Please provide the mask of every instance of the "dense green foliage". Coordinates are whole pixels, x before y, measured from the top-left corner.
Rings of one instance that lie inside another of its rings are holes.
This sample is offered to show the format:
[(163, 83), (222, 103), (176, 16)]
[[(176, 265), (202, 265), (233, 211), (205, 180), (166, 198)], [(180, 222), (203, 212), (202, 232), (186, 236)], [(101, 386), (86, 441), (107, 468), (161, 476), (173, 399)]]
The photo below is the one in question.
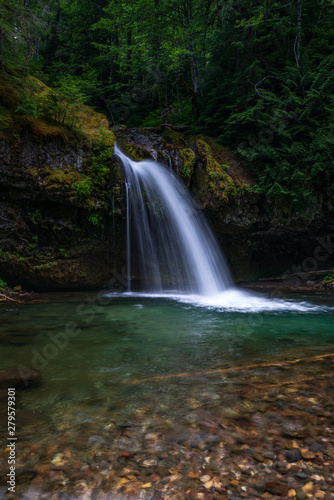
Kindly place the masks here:
[[(257, 174), (259, 191), (280, 200), (285, 205), (310, 206), (316, 198), (333, 196), (334, 173), (333, 160), (334, 138), (333, 129), (334, 79), (334, 2), (330, 0), (292, 0), (286, 3), (270, 0), (139, 0), (126, 2), (122, 0), (20, 0), (0, 0), (0, 63), (3, 70), (20, 65), (39, 77), (52, 87), (57, 87), (66, 102), (73, 102), (71, 114), (84, 99), (99, 110), (105, 112), (112, 124), (124, 123), (129, 126), (155, 126), (164, 122), (190, 125), (193, 130), (208, 133), (238, 152)], [(59, 103), (55, 103), (54, 119), (62, 121), (58, 113)]]

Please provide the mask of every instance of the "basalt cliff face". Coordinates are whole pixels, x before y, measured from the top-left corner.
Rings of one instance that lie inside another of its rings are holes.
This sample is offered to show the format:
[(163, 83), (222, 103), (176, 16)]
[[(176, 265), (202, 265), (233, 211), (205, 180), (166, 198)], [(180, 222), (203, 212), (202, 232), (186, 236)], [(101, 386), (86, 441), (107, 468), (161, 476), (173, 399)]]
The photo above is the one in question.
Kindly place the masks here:
[(124, 291), (126, 260), (126, 206), (123, 168), (112, 154), (116, 139), (126, 153), (135, 160), (150, 158), (159, 161), (175, 171), (183, 180), (193, 194), (195, 210), (203, 210), (212, 226), (223, 249), (237, 281), (290, 272), (316, 270), (333, 265), (334, 248), (330, 237), (334, 233), (333, 208), (329, 202), (316, 201), (308, 211), (294, 214), (289, 206), (272, 202), (254, 191), (256, 179), (234, 154), (220, 147), (211, 138), (190, 135), (185, 128), (166, 125), (157, 128), (127, 129), (121, 126), (109, 130), (105, 117), (87, 108), (82, 109), (82, 121), (87, 128), (77, 132), (65, 126), (55, 125), (44, 119), (15, 113), (15, 104), (7, 105), (16, 98), (7, 85), (0, 88), (0, 278), (12, 285), (21, 285), (28, 289), (64, 290), (107, 287), (115, 291)]

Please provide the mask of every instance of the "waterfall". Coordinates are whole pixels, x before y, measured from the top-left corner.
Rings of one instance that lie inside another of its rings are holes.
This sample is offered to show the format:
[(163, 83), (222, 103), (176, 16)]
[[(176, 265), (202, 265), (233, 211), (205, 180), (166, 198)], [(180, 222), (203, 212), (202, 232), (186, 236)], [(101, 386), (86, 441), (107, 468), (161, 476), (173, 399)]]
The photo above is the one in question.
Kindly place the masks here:
[(126, 182), (126, 193), (127, 215), (127, 275), (128, 291), (131, 291), (131, 238), (130, 234), (131, 228), (131, 222), (130, 201), (130, 186), (128, 182)]
[(115, 153), (124, 165), (126, 181), (127, 205), (127, 265), (128, 279), (130, 283), (130, 273), (138, 269), (142, 290), (150, 292), (175, 292), (208, 296), (217, 294), (234, 285), (227, 265), (217, 242), (203, 215), (195, 206), (189, 194), (179, 178), (157, 162), (147, 160), (139, 162), (131, 161), (116, 144)]

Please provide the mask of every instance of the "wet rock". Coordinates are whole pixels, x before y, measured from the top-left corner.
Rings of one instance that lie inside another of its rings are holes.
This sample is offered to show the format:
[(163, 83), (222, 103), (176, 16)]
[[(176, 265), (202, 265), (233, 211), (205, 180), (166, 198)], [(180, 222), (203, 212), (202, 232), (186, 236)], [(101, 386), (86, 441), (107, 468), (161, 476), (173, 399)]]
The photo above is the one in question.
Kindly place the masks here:
[(295, 475), (295, 477), (299, 479), (306, 480), (308, 478), (308, 474), (307, 474), (304, 472), (297, 472)]
[(309, 450), (302, 450), (301, 453), (303, 459), (308, 460), (313, 460), (316, 456), (314, 452)]
[(0, 389), (8, 389), (8, 387), (16, 387), (14, 388), (22, 389), (36, 385), (39, 383), (41, 374), (39, 371), (26, 367), (22, 367), (22, 369), (12, 370), (0, 370)]
[(310, 493), (312, 490), (313, 492), (314, 486), (313, 482), (309, 481), (311, 482), (306, 483), (302, 488), (302, 490), (306, 493)]
[(286, 462), (280, 461), (275, 464), (275, 468), (282, 474), (286, 474), (289, 470), (288, 465)]
[(252, 455), (255, 460), (259, 462), (264, 462), (265, 460), (265, 458), (260, 454), (256, 452), (257, 453), (255, 453)]
[(286, 460), (290, 463), (296, 462), (300, 460), (301, 460), (302, 456), (301, 455), (298, 451), (292, 450), (288, 450), (290, 451), (286, 451), (285, 454)]
[(289, 450), (294, 449), (299, 449), (299, 447), (298, 443), (294, 440), (287, 440), (285, 444), (285, 448)]
[(35, 478), (38, 472), (35, 470), (23, 470), (17, 474), (17, 480), (19, 483), (23, 483), (31, 480)]
[(282, 425), (283, 434), (289, 437), (298, 437), (300, 438), (305, 436), (305, 427), (299, 424), (286, 423)]
[(325, 461), (324, 459), (320, 457), (316, 457), (313, 462), (313, 463), (317, 465), (322, 466), (324, 465)]
[(306, 493), (302, 490), (299, 490), (296, 492), (296, 496), (298, 500), (305, 500), (307, 497)]
[(287, 494), (289, 490), (289, 486), (286, 484), (278, 482), (267, 482), (265, 485), (266, 491), (274, 495), (283, 496)]
[(157, 464), (157, 460), (153, 459), (148, 459), (143, 461), (143, 466), (145, 467), (149, 467), (156, 466)]

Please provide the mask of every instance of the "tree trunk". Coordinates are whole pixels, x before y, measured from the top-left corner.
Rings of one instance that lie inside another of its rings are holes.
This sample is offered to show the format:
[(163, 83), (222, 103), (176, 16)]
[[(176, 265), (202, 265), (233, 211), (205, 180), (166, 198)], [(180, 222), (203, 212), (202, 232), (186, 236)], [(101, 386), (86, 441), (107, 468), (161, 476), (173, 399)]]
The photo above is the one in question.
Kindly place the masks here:
[(302, 19), (302, 0), (298, 0), (297, 11), (297, 31), (298, 29), (297, 35), (295, 41), (294, 48), (295, 58), (298, 69), (299, 71), (300, 61), (300, 53), (301, 39)]
[(24, 13), (25, 27), (26, 35), (27, 49), (27, 53), (25, 61), (26, 64), (30, 64), (29, 63), (32, 57), (32, 43), (30, 25), (30, 14), (29, 10), (30, 6), (30, 0), (24, 0)]
[(192, 80), (194, 92), (198, 93), (199, 89), (199, 81), (198, 64), (197, 59), (193, 52), (189, 55), (189, 58), (191, 72)]
[(0, 25), (0, 70), (3, 70), (3, 47), (2, 32), (2, 28)]

